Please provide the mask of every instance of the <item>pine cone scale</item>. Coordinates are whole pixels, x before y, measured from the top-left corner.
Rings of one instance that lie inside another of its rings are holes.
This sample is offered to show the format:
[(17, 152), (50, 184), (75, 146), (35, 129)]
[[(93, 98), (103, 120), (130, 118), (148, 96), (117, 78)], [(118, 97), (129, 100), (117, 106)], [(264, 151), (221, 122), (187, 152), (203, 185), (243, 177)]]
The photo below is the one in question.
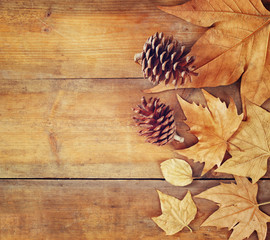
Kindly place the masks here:
[(151, 136), (152, 137), (158, 137), (160, 134), (159, 130), (158, 132), (154, 132)]
[(166, 134), (167, 133), (168, 134), (169, 129), (170, 131), (170, 126), (166, 126), (162, 131), (161, 134)]
[(171, 142), (174, 138), (174, 134), (171, 134), (168, 138), (168, 142)]
[(159, 125), (152, 130), (154, 131), (159, 131), (161, 129), (162, 125)]
[(158, 118), (156, 122), (159, 123), (160, 123), (164, 120), (164, 116), (160, 117), (159, 120)]

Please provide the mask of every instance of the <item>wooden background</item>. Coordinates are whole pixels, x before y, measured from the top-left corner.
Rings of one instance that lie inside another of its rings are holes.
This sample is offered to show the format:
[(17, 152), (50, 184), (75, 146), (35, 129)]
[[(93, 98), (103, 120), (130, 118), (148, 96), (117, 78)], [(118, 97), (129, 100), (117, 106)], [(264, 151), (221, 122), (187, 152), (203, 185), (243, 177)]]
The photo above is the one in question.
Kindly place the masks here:
[[(187, 229), (173, 236), (168, 236), (153, 223), (150, 217), (157, 216), (161, 213), (156, 189), (179, 198), (183, 197), (189, 188), (193, 196), (210, 187), (218, 185), (220, 181), (230, 182), (232, 176), (210, 173), (194, 181), (189, 187), (175, 187), (165, 182), (160, 171), (159, 165), (162, 161), (177, 156), (172, 150), (183, 147), (174, 143), (164, 147), (159, 147), (145, 143), (143, 138), (138, 136), (133, 121), (131, 108), (138, 104), (143, 95), (142, 90), (151, 87), (150, 83), (142, 78), (140, 67), (133, 62), (134, 54), (141, 51), (145, 40), (157, 31), (172, 34), (188, 46), (192, 45), (206, 30), (158, 10), (157, 5), (173, 5), (183, 2), (175, 0), (81, 0), (0, 0), (0, 183), (0, 239), (7, 240), (25, 239), (31, 240), (94, 239), (147, 239), (227, 240), (231, 232), (226, 229), (217, 229), (213, 227), (199, 228), (200, 224), (218, 207), (212, 202), (195, 198), (199, 210), (196, 219), (191, 223), (192, 233)], [(202, 98), (200, 90), (177, 90), (157, 94), (161, 99), (175, 109), (177, 124), (181, 124), (181, 111), (176, 101), (175, 92), (190, 100), (198, 101)], [(229, 86), (206, 90), (226, 100), (229, 95), (233, 95), (240, 113), (239, 82)], [(265, 177), (259, 181), (259, 189), (258, 202), (270, 201), (270, 177), (269, 170)], [(191, 162), (195, 177), (199, 175), (203, 165)], [(270, 215), (270, 205), (260, 207), (265, 212)], [(263, 106), (270, 110), (269, 99)], [(195, 139), (187, 138), (187, 145)], [(269, 224), (267, 239), (270, 239)], [(254, 234), (248, 239), (257, 239)]]

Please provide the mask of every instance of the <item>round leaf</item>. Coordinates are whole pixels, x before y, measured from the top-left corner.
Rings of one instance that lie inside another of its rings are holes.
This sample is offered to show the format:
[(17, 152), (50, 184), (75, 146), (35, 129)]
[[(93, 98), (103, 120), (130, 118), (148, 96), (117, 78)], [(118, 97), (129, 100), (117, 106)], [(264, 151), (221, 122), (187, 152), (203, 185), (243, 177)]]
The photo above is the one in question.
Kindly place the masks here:
[(193, 180), (192, 175), (192, 170), (190, 166), (186, 161), (179, 159), (170, 159), (161, 163), (161, 170), (163, 175), (167, 182), (171, 183), (172, 185), (179, 186), (184, 186), (189, 185), (192, 181)]

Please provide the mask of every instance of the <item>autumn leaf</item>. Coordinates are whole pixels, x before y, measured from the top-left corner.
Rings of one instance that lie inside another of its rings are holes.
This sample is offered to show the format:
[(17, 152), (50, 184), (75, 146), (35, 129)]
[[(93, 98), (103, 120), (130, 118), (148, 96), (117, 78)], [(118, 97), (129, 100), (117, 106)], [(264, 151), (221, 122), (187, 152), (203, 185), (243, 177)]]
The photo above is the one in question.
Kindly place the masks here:
[(193, 181), (192, 174), (192, 170), (190, 166), (186, 161), (179, 159), (170, 159), (161, 163), (161, 170), (165, 180), (173, 185), (178, 186), (184, 186), (188, 185)]
[[(241, 93), (254, 103), (261, 105), (270, 95), (270, 51), (269, 47), (270, 17), (270, 13), (264, 7), (260, 0), (192, 0), (182, 5), (170, 7), (160, 7), (160, 9), (170, 14), (174, 15), (194, 24), (208, 28), (201, 38), (194, 44), (189, 56), (196, 56), (195, 71), (200, 75), (194, 78), (192, 82), (177, 86), (180, 88), (191, 88), (214, 87), (221, 85), (228, 85), (238, 80), (242, 75), (242, 80)], [(174, 85), (166, 85), (163, 82), (147, 92), (157, 92), (176, 88)]]
[(246, 102), (247, 112), (248, 116), (247, 121), (242, 122), (239, 128), (229, 141), (230, 145), (230, 149), (229, 151), (233, 158), (228, 159), (223, 165), (216, 170), (218, 172), (222, 172), (229, 173), (241, 176), (251, 177), (253, 182), (253, 183), (257, 182), (260, 178), (264, 176), (267, 171), (267, 162), (270, 156), (270, 133), (269, 129), (270, 117), (270, 113), (263, 109), (248, 101)]
[(231, 98), (231, 102), (227, 108), (225, 103), (221, 103), (220, 99), (216, 98), (205, 91), (203, 91), (208, 107), (204, 108), (199, 105), (198, 107), (195, 103), (189, 104), (178, 96), (178, 100), (187, 118), (186, 123), (190, 128), (190, 132), (198, 138), (198, 143), (186, 149), (178, 150), (178, 153), (196, 161), (201, 162), (205, 162), (203, 173), (204, 175), (209, 170), (216, 165), (219, 166), (223, 159), (227, 148), (228, 140), (238, 128), (242, 120), (242, 114), (238, 116), (235, 104)]
[(250, 183), (247, 178), (243, 177), (239, 177), (235, 176), (236, 183), (226, 184), (221, 183), (221, 185), (212, 188), (207, 190), (196, 196), (196, 197), (203, 198), (214, 201), (219, 204), (219, 209), (210, 216), (201, 226), (215, 226), (218, 228), (222, 228), (226, 227), (230, 229), (228, 230), (234, 229), (229, 239), (232, 240), (240, 240), (244, 239), (248, 237), (256, 230), (259, 240), (263, 240), (266, 238), (267, 228), (267, 222), (270, 222), (270, 216), (267, 215), (260, 211), (259, 206), (267, 203), (258, 204), (256, 198), (258, 190), (258, 185)]
[(178, 200), (178, 199), (171, 196), (165, 194), (159, 191), (157, 191), (159, 195), (161, 206), (162, 214), (158, 217), (153, 217), (152, 220), (161, 228), (166, 232), (166, 235), (172, 235), (180, 231), (185, 227), (192, 231), (188, 224), (194, 219), (197, 212), (197, 208), (191, 196), (191, 193), (188, 191), (186, 195), (182, 201)]

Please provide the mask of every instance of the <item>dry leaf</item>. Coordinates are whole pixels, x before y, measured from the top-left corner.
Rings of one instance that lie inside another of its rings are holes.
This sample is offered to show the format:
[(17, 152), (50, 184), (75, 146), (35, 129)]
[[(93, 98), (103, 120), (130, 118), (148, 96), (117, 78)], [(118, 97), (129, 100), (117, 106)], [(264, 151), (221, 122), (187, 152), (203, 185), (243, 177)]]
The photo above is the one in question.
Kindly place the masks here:
[(186, 161), (179, 159), (170, 159), (161, 163), (161, 170), (165, 180), (173, 185), (178, 186), (184, 186), (188, 185), (193, 182), (192, 174), (192, 170), (190, 166)]
[(191, 196), (191, 193), (188, 191), (186, 195), (182, 201), (158, 191), (159, 196), (161, 205), (162, 214), (158, 217), (154, 217), (152, 218), (155, 223), (166, 232), (166, 235), (172, 235), (180, 231), (185, 227), (189, 228), (190, 231), (192, 231), (188, 224), (194, 219), (197, 212), (197, 208)]
[(196, 161), (205, 162), (203, 173), (204, 175), (209, 170), (216, 165), (220, 165), (223, 159), (227, 146), (227, 141), (238, 128), (242, 119), (242, 115), (238, 115), (236, 107), (232, 99), (227, 109), (225, 102), (224, 104), (219, 99), (214, 97), (205, 91), (203, 91), (208, 107), (204, 109), (202, 106), (198, 106), (194, 103), (190, 104), (185, 101), (178, 96), (178, 100), (184, 112), (187, 119), (186, 122), (190, 128), (190, 132), (198, 138), (199, 142), (189, 148), (177, 151), (178, 153)]
[(221, 167), (216, 170), (218, 172), (222, 172), (229, 173), (241, 176), (251, 177), (254, 184), (267, 172), (267, 162), (270, 155), (270, 133), (269, 129), (270, 117), (270, 113), (263, 109), (248, 101), (246, 102), (247, 112), (248, 116), (247, 121), (241, 123), (239, 128), (229, 141), (230, 145), (228, 146), (230, 147), (229, 151), (233, 158), (228, 159)]
[[(193, 82), (178, 87), (181, 88), (190, 88), (213, 87), (221, 85), (228, 85), (238, 80), (242, 75), (242, 85), (241, 92), (251, 101), (260, 105), (270, 96), (270, 51), (269, 46), (270, 14), (264, 7), (260, 0), (192, 0), (182, 5), (171, 7), (160, 7), (160, 9), (170, 14), (174, 15), (194, 24), (205, 27), (209, 27), (202, 37), (195, 43), (190, 53), (190, 56), (196, 56), (195, 64), (197, 67), (196, 71), (200, 75), (194, 78)], [(174, 84), (166, 86), (163, 82), (147, 92), (157, 92), (175, 88)]]
[(210, 216), (201, 226), (215, 226), (218, 228), (222, 228), (226, 227), (230, 229), (228, 230), (234, 229), (230, 237), (230, 240), (240, 240), (244, 239), (248, 237), (256, 230), (259, 240), (263, 240), (266, 238), (267, 228), (267, 222), (270, 222), (270, 217), (259, 210), (259, 206), (265, 204), (258, 204), (256, 198), (258, 190), (258, 185), (256, 184), (252, 185), (247, 178), (235, 176), (236, 181), (237, 185), (233, 183), (229, 184), (222, 184), (207, 190), (196, 196), (197, 197), (203, 198), (214, 201), (219, 204), (219, 209)]

